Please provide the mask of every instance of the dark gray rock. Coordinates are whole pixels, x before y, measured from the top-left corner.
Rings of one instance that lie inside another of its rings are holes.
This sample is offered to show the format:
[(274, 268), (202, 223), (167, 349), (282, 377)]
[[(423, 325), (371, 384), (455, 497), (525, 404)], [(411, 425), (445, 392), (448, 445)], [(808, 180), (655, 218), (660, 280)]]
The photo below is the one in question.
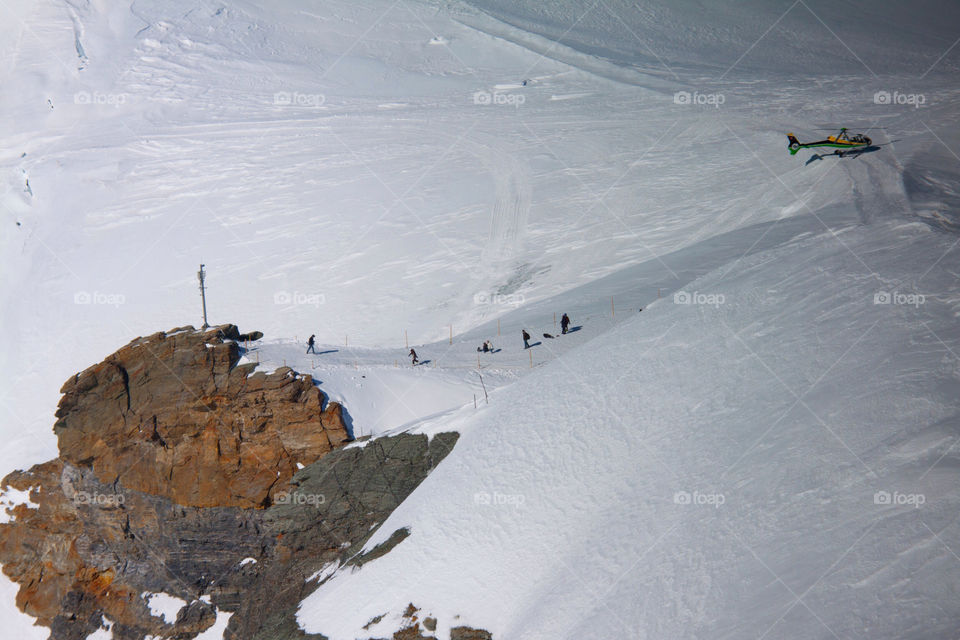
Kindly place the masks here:
[[(51, 629), (51, 640), (80, 640), (96, 630), (103, 616), (114, 622), (113, 635), (116, 640), (143, 640), (147, 635), (189, 639), (213, 624), (216, 609), (233, 612), (228, 629), (238, 638), (281, 640), (310, 638), (295, 625), (296, 606), (320, 584), (307, 578), (330, 564), (360, 566), (384, 555), (410, 533), (404, 528), (364, 556), (357, 553), (387, 517), (413, 491), (450, 450), (458, 435), (450, 432), (432, 437), (406, 434), (368, 441), (365, 446), (338, 449), (298, 472), (286, 486), (280, 500), (266, 509), (181, 506), (165, 498), (100, 482), (93, 471), (56, 460), (6, 477), (3, 485), (23, 489), (31, 487), (39, 509), (16, 508), (14, 521), (0, 526), (0, 561), (6, 574), (21, 584), (21, 605)], [(151, 616), (142, 592), (168, 593), (189, 603), (169, 625)], [(258, 562), (239, 565), (243, 559), (253, 557)]]

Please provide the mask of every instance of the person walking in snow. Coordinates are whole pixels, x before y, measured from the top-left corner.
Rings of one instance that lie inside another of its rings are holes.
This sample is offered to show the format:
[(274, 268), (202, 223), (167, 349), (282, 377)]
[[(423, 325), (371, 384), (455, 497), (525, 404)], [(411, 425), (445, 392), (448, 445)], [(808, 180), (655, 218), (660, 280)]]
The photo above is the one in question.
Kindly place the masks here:
[(409, 354), (407, 354), (411, 357), (412, 363), (412, 365), (415, 366), (419, 363), (419, 360), (417, 354), (413, 348), (411, 348)]
[(529, 333), (524, 329), (522, 330), (522, 334), (524, 345), (524, 349), (528, 349), (530, 347), (529, 342), (529, 341), (531, 337)]
[(309, 338), (307, 343), (308, 347), (306, 352), (307, 354), (312, 353), (317, 354), (314, 348), (315, 342), (315, 334), (312, 334)]
[(570, 321), (568, 316), (565, 312), (561, 319), (561, 324), (562, 334), (567, 334)]

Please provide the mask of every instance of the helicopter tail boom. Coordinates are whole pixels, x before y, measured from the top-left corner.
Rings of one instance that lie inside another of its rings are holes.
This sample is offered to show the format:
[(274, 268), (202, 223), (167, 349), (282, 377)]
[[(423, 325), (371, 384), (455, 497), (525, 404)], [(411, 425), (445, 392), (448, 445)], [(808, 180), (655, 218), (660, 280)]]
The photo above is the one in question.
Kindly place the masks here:
[(791, 155), (795, 155), (802, 145), (791, 132), (787, 134), (789, 143), (788, 147)]

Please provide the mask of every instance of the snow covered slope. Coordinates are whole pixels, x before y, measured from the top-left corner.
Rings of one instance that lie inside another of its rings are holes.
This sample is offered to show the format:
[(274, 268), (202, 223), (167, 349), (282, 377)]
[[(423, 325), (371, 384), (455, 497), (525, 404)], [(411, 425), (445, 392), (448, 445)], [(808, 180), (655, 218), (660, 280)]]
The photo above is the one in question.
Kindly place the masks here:
[[(338, 574), (302, 605), (304, 628), (336, 638), (365, 637), (360, 628), (378, 615), (392, 611), (371, 633), (392, 629), (409, 601), (445, 623), (477, 625), (505, 638), (668, 638), (953, 637), (959, 615), (956, 589), (959, 497), (956, 490), (957, 376), (956, 296), (944, 296), (955, 276), (936, 267), (924, 276), (924, 304), (873, 304), (881, 283), (918, 280), (930, 266), (925, 260), (906, 266), (903, 255), (936, 255), (950, 249), (945, 237), (917, 222), (893, 225), (878, 238), (873, 229), (849, 230), (840, 245), (825, 232), (743, 261), (734, 272), (717, 271), (691, 284), (690, 288), (723, 303), (682, 305), (661, 299), (630, 320), (494, 395), (490, 407), (443, 422), (465, 433), (450, 458), (385, 523), (371, 547), (404, 525), (413, 535), (388, 555), (355, 574)], [(863, 277), (858, 255), (869, 261), (877, 277)]]
[[(61, 382), (135, 336), (200, 320), (195, 271), (207, 263), (211, 322), (233, 322), (268, 335), (256, 353), (266, 369), (286, 363), (314, 374), (327, 394), (345, 400), (357, 433), (460, 428), (465, 433), (456, 449), (377, 535), (408, 525), (413, 534), (391, 553), (351, 575), (338, 573), (303, 604), (302, 625), (335, 638), (367, 637), (360, 627), (384, 612), (382, 634), (410, 601), (440, 616), (441, 632), (460, 622), (490, 629), (498, 637), (950, 637), (958, 619), (954, 581), (960, 547), (955, 519), (958, 358), (956, 255), (960, 221), (957, 8), (949, 2), (499, 2), (222, 2), (171, 0), (122, 6), (99, 1), (19, 0), (0, 6), (1, 95), (0, 100), (0, 306), (0, 403), (5, 471), (54, 456), (53, 415)], [(878, 147), (855, 158), (788, 156), (785, 131), (810, 140), (834, 125), (867, 128)], [(561, 339), (539, 338), (565, 310), (582, 329)], [(492, 392), (490, 405), (474, 411), (478, 363)], [(404, 366), (407, 342), (432, 362), (416, 369)], [(300, 344), (313, 332), (327, 353), (306, 357)], [(876, 491), (914, 498), (910, 504), (873, 504)], [(524, 326), (541, 342), (530, 354), (517, 348)], [(478, 359), (475, 347), (489, 337), (502, 352)]]

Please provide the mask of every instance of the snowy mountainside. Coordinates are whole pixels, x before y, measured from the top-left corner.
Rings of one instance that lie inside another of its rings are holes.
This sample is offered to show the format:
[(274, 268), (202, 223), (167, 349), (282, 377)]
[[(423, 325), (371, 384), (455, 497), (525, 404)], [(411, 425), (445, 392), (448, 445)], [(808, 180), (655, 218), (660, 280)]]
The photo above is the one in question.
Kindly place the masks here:
[[(860, 268), (848, 249), (819, 235), (743, 261), (735, 274), (713, 273), (693, 283), (695, 288), (724, 296), (724, 304), (684, 306), (665, 300), (496, 394), (489, 407), (475, 414), (470, 406), (455, 423), (464, 435), (452, 456), (386, 522), (371, 547), (403, 524), (414, 532), (402, 546), (360, 572), (339, 574), (304, 602), (300, 616), (306, 630), (345, 639), (383, 611), (401, 612), (409, 600), (443, 620), (485, 626), (497, 637), (811, 637), (950, 637), (957, 614), (951, 583), (957, 546), (955, 472), (957, 361), (934, 332), (919, 331), (904, 345), (905, 325), (950, 326), (955, 311), (931, 300), (921, 307), (874, 305), (875, 282), (833, 276)], [(924, 265), (906, 273), (889, 240), (918, 253), (947, 246), (926, 226), (912, 222), (881, 241), (860, 230), (846, 235), (847, 247), (870, 259), (880, 278), (918, 277)], [(878, 491), (906, 501), (922, 495), (925, 503), (876, 504)], [(950, 275), (942, 270), (927, 286), (949, 286)]]
[[(572, 50), (629, 69), (682, 83), (694, 78), (721, 81), (728, 76), (755, 82), (765, 77), (849, 75), (906, 73), (913, 77), (929, 69), (955, 40), (955, 26), (960, 17), (956, 5), (936, 0), (914, 3), (846, 1), (842, 2), (766, 2), (759, 0), (722, 3), (688, 0), (666, 3), (644, 0), (640, 2), (575, 0), (558, 4), (545, 4), (530, 0), (468, 0), (468, 5), (522, 32), (537, 34), (553, 43), (552, 51)], [(948, 61), (939, 70), (944, 74), (956, 69), (956, 60)]]
[[(211, 323), (227, 320), (265, 331), (265, 343), (246, 355), (268, 370), (285, 365), (313, 374), (326, 394), (343, 401), (359, 434), (455, 430), (463, 434), (454, 451), (377, 532), (369, 548), (406, 525), (412, 536), (358, 572), (339, 571), (302, 603), (300, 624), (332, 639), (368, 637), (363, 625), (386, 614), (369, 632), (390, 635), (409, 602), (438, 617), (440, 638), (461, 622), (490, 630), (496, 638), (952, 637), (958, 618), (954, 580), (960, 536), (955, 520), (958, 356), (956, 263), (960, 168), (955, 4), (944, 2), (499, 2), (199, 2), (111, 3), (18, 0), (0, 7), (3, 94), (0, 98), (1, 333), (9, 337), (0, 353), (5, 469), (51, 458), (53, 413), (60, 383), (135, 336), (200, 320), (195, 271), (207, 264)], [(877, 148), (849, 158), (787, 155), (785, 132), (814, 140), (842, 124), (869, 130)], [(580, 330), (556, 340), (555, 314), (567, 311)], [(26, 626), (8, 594), (2, 616)], [(321, 356), (304, 355), (304, 339), (315, 332)], [(522, 327), (535, 334), (533, 352), (519, 349)], [(487, 338), (502, 351), (487, 357), (474, 349)], [(409, 368), (408, 345), (430, 364)]]

